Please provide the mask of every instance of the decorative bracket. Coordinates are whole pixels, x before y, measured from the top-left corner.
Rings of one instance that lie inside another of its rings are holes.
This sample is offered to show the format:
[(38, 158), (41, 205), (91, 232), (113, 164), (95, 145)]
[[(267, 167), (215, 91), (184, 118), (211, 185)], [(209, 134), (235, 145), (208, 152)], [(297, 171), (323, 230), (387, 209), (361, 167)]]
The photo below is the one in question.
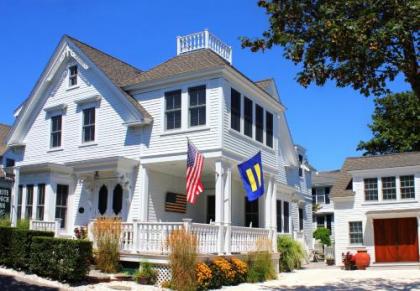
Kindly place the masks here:
[(50, 82), (54, 77), (56, 73), (62, 62), (66, 59), (71, 57), (75, 59), (85, 70), (89, 69), (89, 66), (82, 60), (78, 54), (77, 54), (67, 45), (63, 50), (60, 55), (57, 62), (55, 63), (49, 72), (47, 76), (47, 82)]

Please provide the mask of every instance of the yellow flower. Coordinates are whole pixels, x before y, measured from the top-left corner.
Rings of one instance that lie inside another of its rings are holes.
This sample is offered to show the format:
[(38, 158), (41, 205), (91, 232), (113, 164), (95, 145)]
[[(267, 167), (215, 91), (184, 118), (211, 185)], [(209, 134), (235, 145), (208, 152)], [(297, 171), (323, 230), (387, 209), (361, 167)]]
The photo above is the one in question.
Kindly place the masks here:
[(241, 260), (237, 258), (233, 257), (231, 260), (233, 265), (235, 266), (239, 274), (240, 273), (242, 275), (246, 274), (248, 270), (247, 264)]

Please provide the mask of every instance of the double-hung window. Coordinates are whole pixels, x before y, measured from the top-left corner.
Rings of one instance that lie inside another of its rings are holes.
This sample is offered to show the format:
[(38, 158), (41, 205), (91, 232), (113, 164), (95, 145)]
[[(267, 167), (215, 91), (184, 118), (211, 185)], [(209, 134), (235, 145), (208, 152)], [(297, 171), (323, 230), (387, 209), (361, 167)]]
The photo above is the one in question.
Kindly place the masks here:
[(69, 86), (72, 87), (77, 85), (78, 69), (77, 65), (74, 65), (69, 67)]
[(89, 142), (91, 142), (95, 140), (95, 107), (91, 107), (83, 110), (83, 132), (82, 136), (83, 140), (84, 143)]
[(400, 176), (400, 183), (401, 199), (411, 199), (415, 198), (415, 197), (414, 176), (413, 175), (409, 176)]
[(395, 200), (396, 198), (396, 181), (395, 177), (382, 177), (382, 189), (383, 199), (386, 200)]
[(175, 90), (177, 91), (166, 92), (165, 95), (165, 129), (168, 130), (181, 128), (181, 90)]
[(27, 219), (31, 219), (32, 217), (33, 196), (34, 185), (27, 185), (26, 188), (27, 191), (26, 196), (26, 205), (25, 218)]
[(284, 228), (284, 233), (289, 233), (290, 230), (289, 225), (290, 222), (289, 221), (290, 212), (289, 207), (289, 202), (285, 201), (283, 203), (283, 210), (284, 218), (283, 220), (284, 224), (283, 230)]
[(365, 200), (368, 201), (377, 201), (378, 199), (378, 189), (377, 178), (366, 178), (368, 179), (364, 179), (364, 184)]
[(58, 184), (57, 186), (56, 197), (56, 209), (55, 218), (57, 219), (61, 219), (61, 228), (65, 228), (66, 223), (67, 203), (69, 189), (69, 185), (62, 185)]
[(253, 134), (252, 135), (253, 127), (253, 104), (252, 100), (251, 100), (246, 97), (244, 97), (244, 134), (252, 138)]
[(303, 230), (304, 220), (304, 213), (303, 208), (299, 208), (298, 210), (299, 216), (299, 231), (302, 231)]
[(58, 115), (51, 117), (51, 132), (50, 147), (52, 148), (61, 147), (62, 135), (62, 115)]
[(38, 195), (36, 213), (36, 219), (42, 221), (44, 218), (44, 213), (45, 195), (45, 184), (38, 184)]
[(363, 233), (362, 222), (360, 221), (357, 221), (353, 222), (349, 222), (349, 234), (350, 244), (363, 244)]
[(282, 232), (283, 226), (282, 208), (282, 201), (280, 200), (276, 200), (276, 204), (277, 210), (276, 208), (277, 228), (277, 232)]
[(188, 89), (189, 99), (189, 123), (190, 127), (202, 125), (206, 125), (206, 86), (198, 86)]
[(262, 107), (257, 104), (256, 103), (255, 110), (255, 114), (256, 118), (255, 122), (256, 130), (256, 140), (262, 143), (263, 141), (264, 123), (264, 111)]
[(240, 131), (241, 110), (241, 97), (240, 93), (232, 88), (231, 91), (231, 128), (237, 131)]
[(273, 146), (273, 114), (269, 112), (266, 112), (266, 145), (272, 148)]

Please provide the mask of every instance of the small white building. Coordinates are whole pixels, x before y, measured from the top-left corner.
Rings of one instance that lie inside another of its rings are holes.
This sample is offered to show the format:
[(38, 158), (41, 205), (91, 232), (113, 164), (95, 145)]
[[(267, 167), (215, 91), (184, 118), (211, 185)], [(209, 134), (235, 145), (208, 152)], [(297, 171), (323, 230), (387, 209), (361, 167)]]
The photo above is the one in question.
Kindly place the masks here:
[(331, 197), (334, 203), (335, 225), (335, 242), (336, 264), (341, 265), (341, 254), (349, 252), (354, 253), (361, 248), (367, 250), (373, 263), (419, 262), (420, 210), (420, 152), (407, 153), (351, 158), (346, 159), (339, 176), (332, 190)]
[[(121, 216), (123, 223), (122, 255), (130, 256), (145, 253), (166, 254), (165, 237), (170, 230), (186, 226), (200, 238), (200, 252), (207, 254), (225, 254), (246, 252), (254, 248), (257, 238), (275, 239), (278, 233), (289, 234), (300, 239), (309, 249), (312, 244), (312, 222), (310, 184), (311, 174), (308, 168), (305, 150), (293, 144), (285, 116), (285, 108), (280, 99), (273, 79), (256, 82), (252, 81), (232, 65), (232, 49), (207, 31), (177, 38), (177, 55), (147, 71), (143, 71), (69, 36), (63, 37), (27, 100), (16, 112), (16, 121), (8, 138), (8, 147), (22, 153), (22, 160), (16, 164), (12, 212), (13, 224), (18, 219), (29, 218), (33, 229), (50, 229), (62, 236), (72, 236), (75, 227), (87, 225), (98, 216)], [(200, 195), (196, 205), (185, 205), (185, 184), (187, 137), (204, 156), (203, 183), (206, 191)], [(262, 151), (263, 167), (266, 193), (257, 202), (247, 202), (236, 165)]]

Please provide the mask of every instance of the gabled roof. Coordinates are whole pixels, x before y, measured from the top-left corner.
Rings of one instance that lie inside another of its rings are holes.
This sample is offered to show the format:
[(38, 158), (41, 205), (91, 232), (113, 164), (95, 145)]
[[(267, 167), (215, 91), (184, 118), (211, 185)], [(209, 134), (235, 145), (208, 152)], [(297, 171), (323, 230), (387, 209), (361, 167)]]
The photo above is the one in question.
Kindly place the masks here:
[(420, 166), (420, 152), (408, 152), (406, 153), (402, 153), (361, 157), (351, 157), (346, 159), (331, 192), (331, 197), (343, 197), (352, 196), (353, 192), (349, 186), (352, 181), (351, 171), (360, 170), (371, 170), (402, 167), (415, 166)]
[(9, 125), (4, 124), (0, 124), (0, 156), (2, 156), (5, 152), (7, 148), (6, 142), (6, 138), (11, 128)]
[(273, 81), (273, 79), (269, 78), (271, 79), (266, 79), (253, 82), (257, 85), (257, 86), (264, 90), (268, 93), (270, 93), (267, 91), (269, 87), (269, 85), (270, 87)]
[(312, 185), (316, 187), (317, 186), (330, 186), (334, 185), (340, 173), (340, 170), (333, 170), (335, 171), (313, 172), (312, 173)]

